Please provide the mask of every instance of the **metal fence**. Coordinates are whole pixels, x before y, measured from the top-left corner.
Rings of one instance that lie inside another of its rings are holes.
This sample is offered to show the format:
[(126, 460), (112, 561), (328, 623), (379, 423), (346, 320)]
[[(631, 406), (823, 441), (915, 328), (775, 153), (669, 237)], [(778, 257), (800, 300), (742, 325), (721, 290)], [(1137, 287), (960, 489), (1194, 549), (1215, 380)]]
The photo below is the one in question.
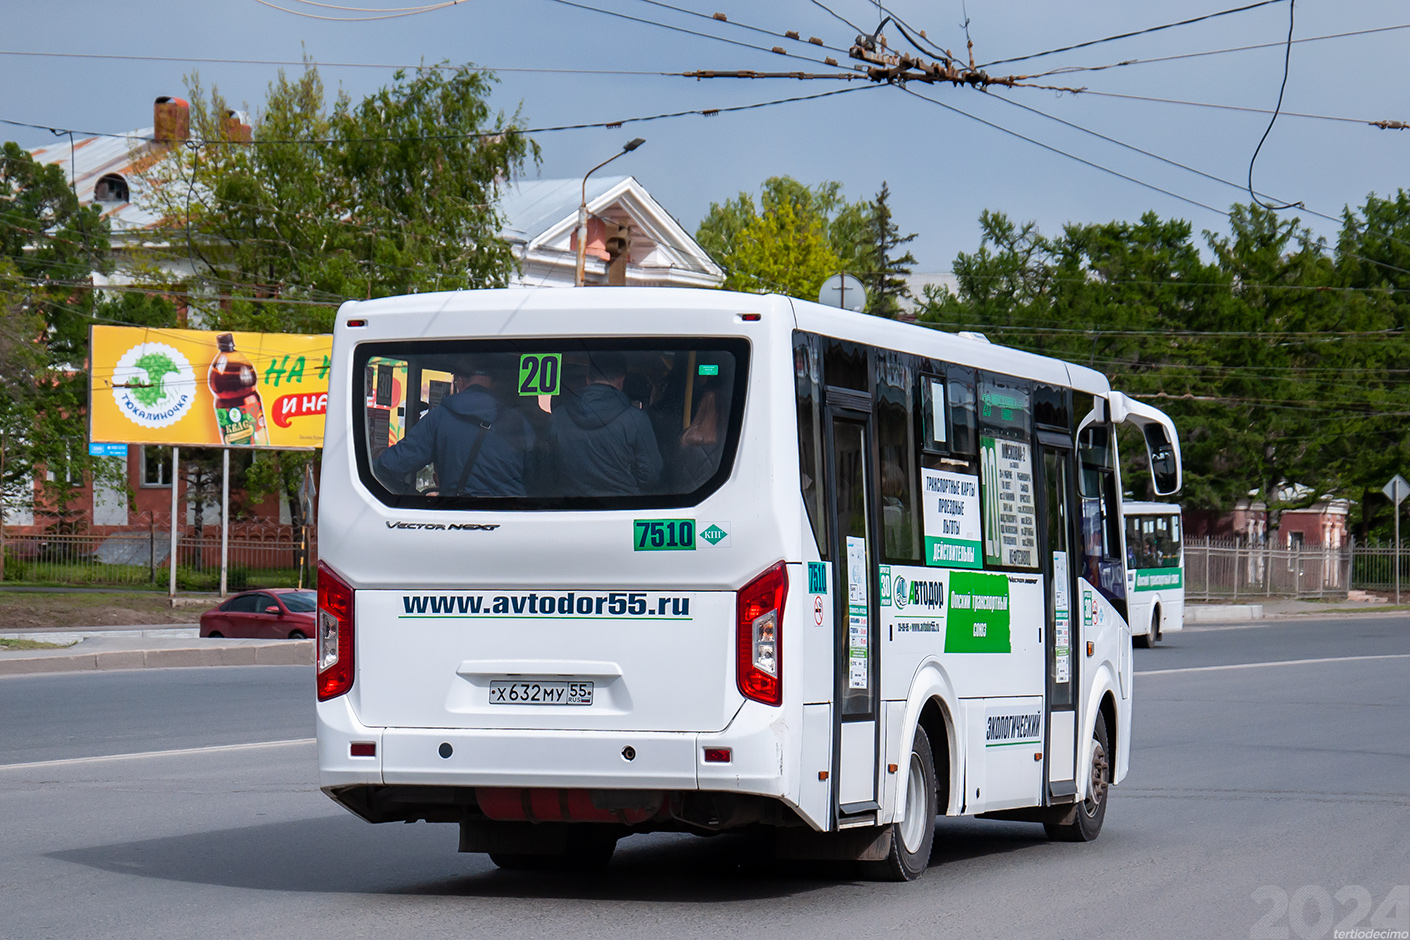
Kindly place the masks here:
[[(147, 586), (166, 588), (170, 575), (170, 530), (154, 528), (105, 534), (49, 534), (6, 537), (4, 582), (42, 585)], [(228, 542), (227, 584), (230, 591), (259, 587), (295, 586), (301, 581), (310, 585), (318, 557), (310, 528), (308, 546), (303, 548), (298, 530), (284, 525), (266, 533), (246, 532)], [(220, 583), (221, 542), (218, 528), (199, 536), (179, 534), (176, 555), (177, 583), (180, 590), (218, 590)]]
[[(1279, 597), (1305, 598), (1344, 597), (1349, 590), (1395, 591), (1395, 547), (1393, 543), (1350, 543), (1343, 547), (1297, 545), (1280, 547), (1270, 544), (1250, 544), (1234, 539), (1188, 539), (1185, 544), (1185, 570), (1186, 598), (1192, 600), (1222, 600)], [(1401, 546), (1400, 561), (1402, 590), (1410, 590), (1410, 542)]]

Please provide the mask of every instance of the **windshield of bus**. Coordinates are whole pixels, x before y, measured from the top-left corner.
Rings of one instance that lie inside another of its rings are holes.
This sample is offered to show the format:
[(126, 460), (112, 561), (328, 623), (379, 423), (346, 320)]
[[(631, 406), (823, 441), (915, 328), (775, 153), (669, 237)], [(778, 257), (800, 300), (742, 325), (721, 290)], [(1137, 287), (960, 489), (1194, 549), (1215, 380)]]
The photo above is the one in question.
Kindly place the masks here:
[(388, 506), (437, 508), (645, 508), (691, 505), (713, 492), (730, 474), (743, 411), (748, 345), (743, 339), (660, 339), (446, 340), (359, 345), (353, 369), (359, 413), (354, 423), (359, 470), (365, 485)]
[(1127, 517), (1127, 539), (1128, 567), (1138, 569), (1176, 568), (1181, 565), (1181, 546), (1180, 517), (1168, 515), (1132, 515)]

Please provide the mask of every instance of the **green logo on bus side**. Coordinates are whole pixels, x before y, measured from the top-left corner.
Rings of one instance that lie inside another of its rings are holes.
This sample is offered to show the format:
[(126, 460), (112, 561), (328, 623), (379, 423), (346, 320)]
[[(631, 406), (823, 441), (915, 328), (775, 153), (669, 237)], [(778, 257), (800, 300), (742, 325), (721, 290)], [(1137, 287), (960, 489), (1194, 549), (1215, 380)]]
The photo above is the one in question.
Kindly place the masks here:
[(695, 550), (695, 519), (658, 519), (656, 520), (634, 520), (634, 551), (670, 551)]

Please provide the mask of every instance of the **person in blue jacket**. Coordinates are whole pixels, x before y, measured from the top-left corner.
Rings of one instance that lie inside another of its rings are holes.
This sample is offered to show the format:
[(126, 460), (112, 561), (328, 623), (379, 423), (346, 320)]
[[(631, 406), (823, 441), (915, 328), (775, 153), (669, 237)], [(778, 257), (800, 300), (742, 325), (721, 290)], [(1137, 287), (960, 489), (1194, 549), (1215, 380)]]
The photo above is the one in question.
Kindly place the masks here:
[(625, 357), (616, 352), (591, 353), (586, 385), (578, 393), (555, 405), (548, 432), (557, 456), (561, 493), (565, 496), (629, 496), (653, 491), (662, 473), (662, 460), (650, 418), (622, 391), (627, 371)]
[(388, 448), (376, 459), (377, 476), (400, 484), (433, 462), (439, 487), (426, 495), (489, 497), (525, 496), (525, 462), (535, 443), (534, 432), (526, 419), (518, 412), (502, 405), (493, 392), (494, 379), (487, 370), (472, 367), (466, 374), (456, 374), (453, 393), (445, 398), (414, 425), (403, 440)]

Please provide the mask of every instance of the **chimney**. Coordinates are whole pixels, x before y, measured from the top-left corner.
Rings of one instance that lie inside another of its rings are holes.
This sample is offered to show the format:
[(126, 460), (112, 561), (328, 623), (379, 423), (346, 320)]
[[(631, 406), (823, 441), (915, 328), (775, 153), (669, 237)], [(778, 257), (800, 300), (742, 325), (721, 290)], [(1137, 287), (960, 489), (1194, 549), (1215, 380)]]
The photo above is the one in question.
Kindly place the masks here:
[(188, 102), (180, 98), (164, 96), (156, 98), (154, 105), (154, 140), (160, 144), (172, 145), (185, 142), (189, 136), (190, 119)]
[(252, 129), (248, 121), (248, 116), (245, 112), (234, 110), (227, 110), (222, 125), (224, 139), (233, 143), (252, 143)]

